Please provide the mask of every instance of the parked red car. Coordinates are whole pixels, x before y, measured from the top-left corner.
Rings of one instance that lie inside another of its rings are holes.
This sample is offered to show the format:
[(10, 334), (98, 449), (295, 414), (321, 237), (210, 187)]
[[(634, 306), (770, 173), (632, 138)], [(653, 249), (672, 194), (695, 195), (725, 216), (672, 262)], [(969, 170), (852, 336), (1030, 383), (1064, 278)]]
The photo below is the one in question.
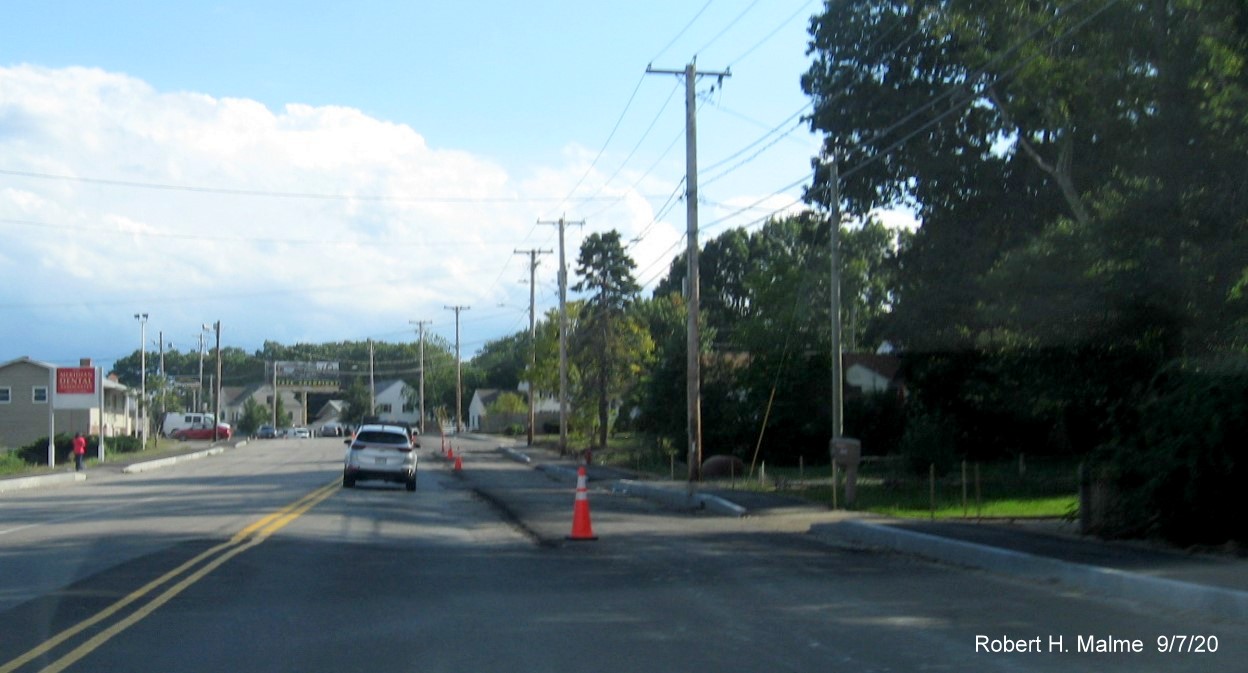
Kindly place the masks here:
[[(195, 440), (213, 440), (213, 427), (194, 426), (174, 431), (171, 436), (172, 438), (180, 441)], [(217, 438), (221, 440), (229, 440), (233, 432), (228, 424), (222, 423), (217, 425)]]

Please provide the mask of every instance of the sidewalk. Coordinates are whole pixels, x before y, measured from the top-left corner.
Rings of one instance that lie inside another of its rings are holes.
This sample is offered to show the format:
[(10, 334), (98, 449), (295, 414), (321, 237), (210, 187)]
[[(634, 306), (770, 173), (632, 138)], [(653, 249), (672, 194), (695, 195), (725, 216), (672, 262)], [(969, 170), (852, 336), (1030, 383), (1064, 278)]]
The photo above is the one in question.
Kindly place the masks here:
[(126, 453), (118, 454), (102, 463), (92, 463), (88, 469), (81, 472), (72, 471), (72, 463), (63, 471), (37, 475), (10, 477), (0, 477), (0, 493), (30, 489), (63, 486), (89, 480), (94, 475), (117, 475), (125, 473), (133, 473), (166, 467), (185, 461), (198, 459), (218, 454), (228, 449), (245, 445), (248, 441), (244, 438), (237, 441), (224, 442), (213, 445), (198, 446), (190, 444), (182, 451), (166, 454), (159, 458), (152, 458), (142, 453)]
[[(811, 525), (809, 535), (829, 545), (867, 547), (911, 554), (941, 562), (1044, 582), (1059, 582), (1070, 587), (1181, 612), (1193, 611), (1228, 620), (1248, 621), (1248, 558), (1231, 553), (1190, 553), (1144, 542), (1100, 540), (1078, 534), (1075, 524), (1057, 521), (1029, 522), (987, 521), (982, 523), (893, 519), (862, 513), (842, 522)], [(659, 501), (681, 509), (704, 509), (729, 516), (753, 516), (820, 506), (785, 496), (700, 485), (691, 491), (685, 482), (639, 480), (628, 470), (596, 466), (589, 469), (591, 480), (616, 492)], [(577, 463), (570, 458), (560, 459), (555, 452), (538, 448), (499, 448), (545, 471), (562, 470), (574, 475)]]

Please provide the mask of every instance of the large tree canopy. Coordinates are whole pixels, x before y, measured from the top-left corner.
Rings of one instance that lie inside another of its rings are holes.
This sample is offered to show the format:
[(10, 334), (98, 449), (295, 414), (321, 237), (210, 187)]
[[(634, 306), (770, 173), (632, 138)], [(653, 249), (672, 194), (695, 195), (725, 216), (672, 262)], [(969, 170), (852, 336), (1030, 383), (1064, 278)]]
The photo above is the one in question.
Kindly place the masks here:
[(1235, 340), (1244, 311), (1233, 290), (1244, 277), (1248, 160), (1248, 10), (1240, 0), (1043, 0), (851, 0), (833, 2), (811, 23), (813, 64), (802, 83), (816, 104), (811, 126), (825, 134), (825, 147), (809, 197), (821, 203), (828, 199), (829, 158), (839, 158), (841, 203), (853, 213), (900, 205), (914, 208), (924, 225), (902, 257), (896, 329), (909, 345), (927, 348), (965, 347), (1003, 329), (1029, 343), (1114, 338), (1143, 326), (1168, 357)]

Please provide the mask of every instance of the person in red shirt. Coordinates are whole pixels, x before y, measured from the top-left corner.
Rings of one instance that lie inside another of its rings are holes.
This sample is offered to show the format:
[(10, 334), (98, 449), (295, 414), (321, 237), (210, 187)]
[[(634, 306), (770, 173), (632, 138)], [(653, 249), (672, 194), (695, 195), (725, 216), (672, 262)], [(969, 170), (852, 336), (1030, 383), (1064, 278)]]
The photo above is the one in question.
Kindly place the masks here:
[(87, 442), (81, 433), (76, 433), (72, 445), (72, 450), (74, 455), (76, 471), (82, 471), (86, 452)]

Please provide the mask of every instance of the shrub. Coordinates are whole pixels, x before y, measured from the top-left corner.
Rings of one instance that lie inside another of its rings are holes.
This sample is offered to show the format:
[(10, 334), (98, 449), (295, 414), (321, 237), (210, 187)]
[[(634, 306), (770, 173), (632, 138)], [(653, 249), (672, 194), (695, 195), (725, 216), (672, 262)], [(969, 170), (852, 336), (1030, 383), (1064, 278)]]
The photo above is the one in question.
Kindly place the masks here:
[(915, 411), (907, 420), (901, 440), (901, 451), (908, 469), (917, 474), (926, 474), (931, 465), (935, 465), (937, 476), (946, 474), (957, 461), (956, 442), (956, 433), (951, 422), (942, 414), (932, 411)]
[(1148, 393), (1119, 419), (1116, 437), (1103, 451), (1104, 470), (1119, 501), (1116, 506), (1120, 519), (1109, 533), (1122, 536), (1157, 535), (1179, 544), (1219, 544), (1232, 540), (1248, 543), (1248, 520), (1241, 515), (1248, 507), (1244, 486), (1248, 471), (1243, 438), (1248, 436), (1248, 362), (1239, 361), (1232, 364), (1171, 366), (1156, 377)]

